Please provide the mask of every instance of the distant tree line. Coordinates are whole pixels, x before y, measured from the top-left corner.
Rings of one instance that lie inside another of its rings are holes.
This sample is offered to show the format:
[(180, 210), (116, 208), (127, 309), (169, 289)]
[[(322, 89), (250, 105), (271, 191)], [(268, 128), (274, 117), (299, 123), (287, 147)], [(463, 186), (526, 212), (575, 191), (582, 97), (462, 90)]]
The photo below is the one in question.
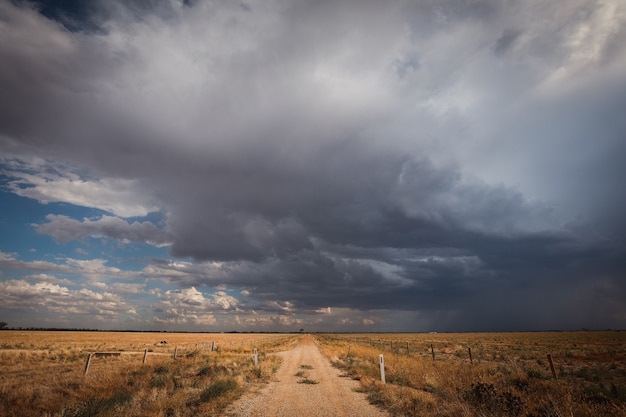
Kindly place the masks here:
[[(248, 333), (253, 334), (271, 334), (294, 333), (296, 332), (263, 331), (239, 331), (235, 330), (226, 332), (210, 331), (200, 332), (202, 331), (190, 331), (168, 330), (108, 330), (84, 328), (62, 328), (30, 327), (17, 327), (9, 328), (7, 322), (0, 321), (0, 330), (12, 330), (35, 331), (64, 331), (87, 332), (122, 332), (131, 333), (135, 332), (148, 333), (219, 333), (232, 333), (236, 334), (239, 333), (244, 334)], [(303, 328), (299, 331), (302, 332)]]

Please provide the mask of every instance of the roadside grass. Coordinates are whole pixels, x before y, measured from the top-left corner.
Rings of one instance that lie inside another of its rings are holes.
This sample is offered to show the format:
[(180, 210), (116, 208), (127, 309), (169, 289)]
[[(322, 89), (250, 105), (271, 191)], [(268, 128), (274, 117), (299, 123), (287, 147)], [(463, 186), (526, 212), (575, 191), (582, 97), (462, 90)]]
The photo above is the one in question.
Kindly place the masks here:
[[(626, 332), (593, 332), (593, 338), (586, 332), (564, 334), (542, 333), (514, 334), (489, 334), (484, 336), (459, 334), (417, 335), (384, 335), (395, 340), (373, 341), (370, 335), (336, 335), (318, 336), (320, 349), (344, 375), (360, 381), (362, 391), (367, 394), (371, 402), (389, 410), (394, 416), (465, 417), (595, 417), (599, 416), (626, 417)], [(384, 353), (386, 385), (380, 381), (380, 366), (378, 356)], [(550, 352), (555, 361), (556, 380), (552, 375), (547, 357)], [(469, 358), (469, 345), (473, 352), (473, 362)]]
[[(7, 350), (0, 351), (0, 417), (18, 416), (25, 417), (45, 416), (54, 417), (120, 416), (137, 417), (182, 417), (202, 415), (219, 415), (226, 406), (241, 395), (249, 384), (267, 383), (280, 364), (280, 357), (265, 353), (281, 349), (281, 340), (287, 350), (294, 342), (294, 338), (278, 335), (261, 350), (259, 366), (254, 366), (252, 355), (252, 344), (238, 337), (232, 349), (228, 349), (228, 339), (224, 338), (219, 349), (213, 351), (197, 348), (195, 343), (180, 347), (177, 359), (172, 358), (173, 345), (169, 347), (170, 354), (151, 354), (146, 364), (142, 364), (142, 355), (127, 354), (129, 350), (144, 348), (147, 343), (122, 345), (117, 334), (112, 334), (117, 340), (108, 339), (100, 341), (89, 340), (67, 344), (55, 342), (44, 345), (37, 338), (37, 332), (24, 342), (4, 341)], [(88, 374), (84, 373), (87, 349), (112, 351), (115, 344), (116, 350), (126, 354), (100, 356), (93, 358)], [(94, 332), (91, 337), (95, 339), (104, 336)], [(2, 331), (0, 339), (11, 332)], [(148, 335), (151, 339), (162, 335)], [(153, 350), (164, 349), (156, 346)]]

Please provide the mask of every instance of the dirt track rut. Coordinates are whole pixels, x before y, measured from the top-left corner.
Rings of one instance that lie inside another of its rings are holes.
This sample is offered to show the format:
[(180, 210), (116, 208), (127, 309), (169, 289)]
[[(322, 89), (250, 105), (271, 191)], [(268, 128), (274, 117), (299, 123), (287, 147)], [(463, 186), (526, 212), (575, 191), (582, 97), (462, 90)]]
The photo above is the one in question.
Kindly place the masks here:
[[(306, 335), (295, 348), (289, 351), (278, 353), (283, 359), (283, 363), (270, 384), (258, 393), (248, 393), (228, 408), (227, 415), (233, 417), (326, 417), (330, 416), (343, 417), (386, 417), (390, 415), (370, 404), (364, 394), (355, 392), (359, 384), (351, 379), (339, 376), (340, 372), (320, 353), (311, 336)], [(305, 372), (308, 379), (319, 383), (315, 384), (298, 383), (304, 377), (295, 375), (300, 371)]]

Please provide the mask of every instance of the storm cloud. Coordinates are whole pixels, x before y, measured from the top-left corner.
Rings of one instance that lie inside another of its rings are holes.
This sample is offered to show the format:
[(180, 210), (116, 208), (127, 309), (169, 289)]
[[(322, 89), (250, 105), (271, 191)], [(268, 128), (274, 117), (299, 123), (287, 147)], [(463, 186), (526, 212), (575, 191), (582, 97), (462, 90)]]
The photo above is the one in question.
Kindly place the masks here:
[[(89, 218), (51, 213), (33, 229), (62, 243), (98, 238), (168, 247), (170, 259), (153, 259), (131, 279), (164, 282), (177, 288), (156, 290), (155, 313), (159, 323), (185, 323), (254, 326), (253, 315), (260, 314), (273, 327), (312, 324), (320, 329), (471, 330), (623, 327), (626, 323), (625, 199), (626, 109), (626, 6), (619, 1), (505, 2), (487, 1), (297, 2), (100, 2), (81, 10), (63, 10), (43, 3), (5, 2), (0, 4), (0, 142), (5, 191), (43, 203), (59, 202), (100, 210)], [(6, 281), (5, 288), (18, 288), (18, 281)], [(64, 289), (82, 299), (90, 294)]]

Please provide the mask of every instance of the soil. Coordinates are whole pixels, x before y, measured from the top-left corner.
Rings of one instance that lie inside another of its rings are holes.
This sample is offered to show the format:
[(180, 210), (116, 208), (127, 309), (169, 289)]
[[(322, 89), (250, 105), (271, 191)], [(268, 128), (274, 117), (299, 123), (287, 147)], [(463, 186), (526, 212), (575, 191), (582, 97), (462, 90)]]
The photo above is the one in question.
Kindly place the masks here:
[(283, 361), (272, 382), (257, 392), (249, 392), (228, 408), (226, 415), (233, 417), (326, 417), (330, 416), (341, 417), (355, 416), (364, 417), (389, 417), (388, 413), (370, 404), (364, 394), (355, 391), (359, 386), (359, 382), (340, 376), (340, 371), (332, 367), (330, 363), (320, 352), (311, 336), (305, 335), (297, 346), (291, 350), (276, 354), (282, 357)]

